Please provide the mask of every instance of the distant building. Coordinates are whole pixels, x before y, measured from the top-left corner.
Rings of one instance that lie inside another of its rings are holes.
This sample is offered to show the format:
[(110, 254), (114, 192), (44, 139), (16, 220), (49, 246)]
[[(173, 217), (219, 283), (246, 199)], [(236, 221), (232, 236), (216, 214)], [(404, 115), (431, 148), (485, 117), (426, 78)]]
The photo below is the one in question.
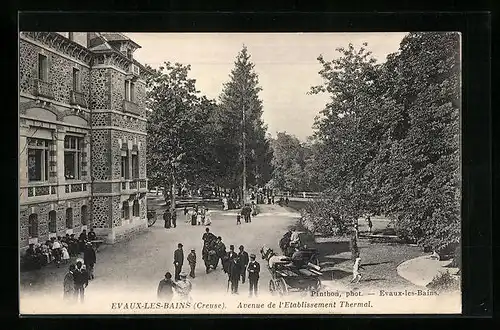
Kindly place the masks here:
[(148, 70), (133, 58), (133, 52), (141, 46), (120, 33), (83, 33), (21, 32), (19, 45), (20, 149), (20, 247), (25, 248), (31, 243), (43, 242), (53, 236), (63, 236), (67, 233), (79, 234), (83, 229), (94, 228), (96, 233), (112, 243), (134, 232), (147, 227), (146, 131), (145, 80)]

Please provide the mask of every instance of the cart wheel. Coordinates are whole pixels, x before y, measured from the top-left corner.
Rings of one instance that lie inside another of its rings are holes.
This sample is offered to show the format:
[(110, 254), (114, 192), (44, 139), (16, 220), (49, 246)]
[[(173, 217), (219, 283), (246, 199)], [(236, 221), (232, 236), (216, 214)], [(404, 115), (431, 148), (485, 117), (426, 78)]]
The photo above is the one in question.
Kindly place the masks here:
[(278, 290), (280, 295), (284, 295), (288, 294), (288, 287), (284, 279), (282, 278), (281, 277), (278, 281), (277, 290)]
[(276, 286), (273, 280), (270, 280), (269, 283), (269, 290), (272, 295), (275, 295), (276, 293)]

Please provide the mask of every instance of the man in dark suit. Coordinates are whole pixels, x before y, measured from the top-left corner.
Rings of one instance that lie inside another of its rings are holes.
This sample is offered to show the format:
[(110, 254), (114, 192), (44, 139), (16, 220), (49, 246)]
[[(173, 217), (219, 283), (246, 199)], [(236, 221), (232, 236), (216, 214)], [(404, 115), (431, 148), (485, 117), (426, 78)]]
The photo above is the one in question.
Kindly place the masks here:
[(74, 274), (75, 293), (76, 299), (80, 298), (80, 302), (84, 303), (84, 293), (85, 289), (88, 285), (89, 276), (87, 271), (83, 265), (82, 261), (80, 260), (76, 262), (76, 267), (73, 274)]
[(256, 258), (255, 254), (251, 254), (250, 257), (250, 261), (247, 268), (248, 272), (249, 286), (249, 292), (250, 290), (249, 296), (251, 297), (253, 293), (253, 295), (257, 296), (258, 288), (258, 284), (260, 269), (260, 264), (254, 259)]
[(238, 286), (241, 274), (241, 265), (239, 260), (237, 256), (233, 257), (235, 258), (229, 260), (228, 271), (229, 278), (228, 279), (231, 285), (231, 293), (234, 294), (238, 294)]
[(230, 266), (232, 261), (238, 256), (236, 252), (234, 250), (234, 245), (230, 245), (230, 250), (225, 256), (223, 263), (223, 267), (225, 272), (229, 274), (229, 266)]
[(245, 251), (244, 250), (244, 246), (242, 245), (239, 246), (239, 250), (238, 257), (240, 262), (241, 274), (242, 284), (246, 283), (245, 282), (246, 274), (246, 268), (249, 262), (249, 256), (247, 252)]
[(174, 256), (175, 276), (175, 281), (179, 281), (180, 280), (180, 276), (179, 275), (181, 271), (183, 263), (184, 257), (183, 251), (182, 248), (183, 246), (180, 242), (178, 245), (178, 249), (174, 251)]

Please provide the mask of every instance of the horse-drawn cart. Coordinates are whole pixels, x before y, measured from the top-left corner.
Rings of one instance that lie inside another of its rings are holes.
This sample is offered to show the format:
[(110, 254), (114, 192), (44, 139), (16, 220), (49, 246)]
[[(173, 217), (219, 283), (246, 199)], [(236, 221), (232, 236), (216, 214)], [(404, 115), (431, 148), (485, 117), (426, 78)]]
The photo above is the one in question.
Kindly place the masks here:
[(270, 249), (263, 249), (261, 250), (262, 258), (268, 261), (268, 268), (271, 275), (271, 278), (269, 282), (269, 290), (272, 294), (285, 295), (291, 292), (306, 292), (313, 293), (321, 290), (322, 284), (320, 278), (322, 274), (317, 266), (309, 263), (304, 265), (299, 266), (295, 265), (292, 259), (286, 256), (278, 256)]

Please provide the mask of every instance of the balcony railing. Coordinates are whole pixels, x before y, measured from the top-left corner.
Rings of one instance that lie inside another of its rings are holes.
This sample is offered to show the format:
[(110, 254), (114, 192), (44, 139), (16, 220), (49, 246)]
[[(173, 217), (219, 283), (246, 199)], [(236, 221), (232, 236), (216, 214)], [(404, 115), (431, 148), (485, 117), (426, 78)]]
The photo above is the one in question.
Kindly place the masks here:
[(56, 189), (57, 185), (36, 185), (38, 186), (34, 186), (23, 188), (27, 190), (27, 197), (45, 196), (48, 195), (54, 195), (58, 194)]
[(147, 189), (147, 180), (143, 179), (133, 179), (135, 180), (123, 181), (121, 183), (121, 190), (124, 191), (131, 192), (129, 191), (138, 192), (136, 191)]
[(71, 91), (70, 102), (74, 105), (78, 105), (82, 107), (87, 108), (87, 102), (85, 98), (85, 94), (80, 92), (75, 91)]
[(123, 103), (123, 110), (124, 112), (136, 115), (140, 115), (140, 111), (138, 105), (135, 103), (130, 101), (124, 100)]
[(40, 96), (51, 99), (54, 99), (53, 84), (39, 79), (35, 79), (34, 82), (34, 95), (36, 96)]

